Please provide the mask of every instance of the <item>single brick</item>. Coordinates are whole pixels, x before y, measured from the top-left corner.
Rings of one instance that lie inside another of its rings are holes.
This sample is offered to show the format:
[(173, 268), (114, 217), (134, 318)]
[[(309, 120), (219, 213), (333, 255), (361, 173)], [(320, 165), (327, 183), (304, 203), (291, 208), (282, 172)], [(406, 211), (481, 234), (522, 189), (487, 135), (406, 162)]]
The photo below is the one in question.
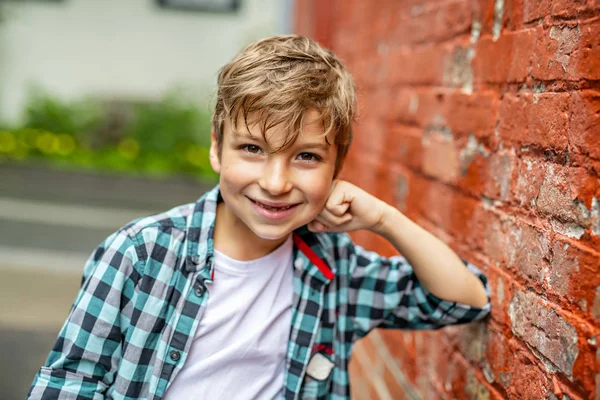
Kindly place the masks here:
[(497, 114), (499, 106), (499, 101), (495, 92), (489, 91), (479, 91), (472, 94), (467, 94), (457, 91), (453, 91), (443, 98), (445, 99), (442, 108), (447, 126), (454, 132), (463, 133), (471, 133), (478, 137), (487, 137), (493, 135), (494, 128), (497, 120)]
[(574, 50), (579, 46), (580, 34), (580, 27), (577, 25), (569, 26), (567, 25), (560, 27), (556, 25), (548, 28), (538, 27), (536, 31), (536, 39), (533, 58), (532, 69), (532, 75), (535, 79), (546, 80), (554, 80), (558, 79), (573, 80), (578, 78), (578, 73), (573, 74), (570, 66), (573, 61), (572, 58)]
[(399, 46), (390, 50), (388, 59), (389, 63), (389, 79), (388, 84), (409, 84), (432, 85), (438, 85), (443, 83), (443, 79), (446, 59), (450, 52), (450, 46), (442, 44), (429, 44), (411, 48)]
[(488, 83), (524, 82), (529, 70), (531, 55), (534, 46), (535, 34), (533, 30), (524, 30), (522, 31), (505, 33), (501, 35), (496, 42), (491, 36), (486, 36), (481, 38), (475, 47), (475, 56), (473, 60), (473, 76), (474, 82)]
[(541, 185), (545, 178), (548, 166), (546, 161), (534, 156), (524, 154), (518, 158), (516, 180), (513, 190), (513, 198), (518, 205), (528, 208), (535, 208), (537, 199)]
[(423, 129), (407, 126), (395, 126), (389, 130), (390, 144), (387, 148), (389, 159), (400, 163), (408, 167), (415, 169), (420, 169), (423, 156), (422, 141)]
[(363, 54), (354, 61), (353, 76), (356, 82), (357, 86), (363, 89), (373, 89), (388, 82), (388, 77), (395, 74), (395, 66), (388, 61), (387, 55), (378, 54), (375, 50), (369, 50), (367, 53)]
[(410, 190), (411, 194), (406, 201), (407, 210), (432, 222), (438, 230), (437, 234), (444, 233), (455, 238), (460, 238), (461, 242), (475, 248), (480, 247), (482, 242), (481, 228), (475, 219), (476, 212), (481, 206), (480, 202), (439, 182), (431, 181), (413, 174), (410, 180)]
[[(580, 26), (580, 33), (578, 45), (573, 51), (567, 72), (576, 79), (600, 80), (600, 69), (598, 66), (598, 60), (600, 60), (600, 19), (591, 19), (589, 23), (582, 23)], [(600, 6), (596, 4), (597, 14), (600, 10)]]
[(598, 7), (598, 3), (594, 6), (594, 0), (552, 0), (552, 4), (550, 12), (553, 16), (563, 18), (584, 18), (592, 15), (595, 6)]
[(531, 292), (517, 291), (510, 304), (510, 313), (513, 333), (518, 336), (536, 351), (536, 356), (543, 356), (542, 361), (547, 360), (561, 372), (568, 376), (572, 376), (574, 364), (579, 353), (577, 330), (560, 316), (555, 310), (544, 304), (538, 296)]
[(549, 244), (550, 246), (549, 234), (531, 225), (519, 221), (517, 224), (507, 223), (510, 228), (507, 232), (509, 236), (509, 248), (510, 266), (515, 268), (520, 274), (529, 278), (534, 283), (540, 283), (548, 272), (546, 260), (549, 258)]
[(424, 133), (422, 140), (422, 147), (423, 151), (422, 164), (421, 168), (425, 174), (446, 183), (450, 183), (454, 182), (460, 172), (460, 167), (459, 154), (451, 134), (447, 133), (433, 131)]
[[(434, 3), (416, 15), (406, 14), (396, 20), (395, 28), (390, 32), (395, 44), (401, 45), (414, 44), (430, 41), (442, 42), (459, 34), (468, 34), (472, 21), (472, 14), (466, 0), (450, 2), (442, 3)], [(428, 26), (430, 29), (423, 29), (423, 26)]]
[(390, 118), (397, 122), (410, 125), (414, 125), (425, 128), (437, 124), (443, 124), (445, 121), (442, 114), (443, 102), (446, 90), (438, 90), (430, 88), (424, 89), (403, 88), (398, 90), (394, 98)]
[(571, 117), (568, 128), (568, 134), (569, 142), (578, 153), (587, 154), (593, 158), (600, 159), (600, 122), (600, 92), (592, 90), (571, 93), (570, 103)]
[(367, 118), (364, 118), (355, 128), (355, 134), (353, 144), (350, 149), (350, 152), (360, 152), (360, 156), (363, 157), (365, 153), (373, 154), (380, 156), (385, 153), (387, 139), (388, 139), (385, 121), (374, 117)]
[(525, 23), (527, 23), (543, 18), (550, 13), (551, 0), (541, 0), (537, 1), (523, 1), (523, 19)]
[(557, 240), (552, 246), (551, 251), (550, 272), (545, 276), (548, 287), (551, 291), (563, 297), (570, 297), (570, 285), (571, 279), (577, 282), (580, 269), (580, 265), (576, 256), (572, 255), (572, 246), (564, 242)]
[[(545, 369), (533, 360), (526, 356), (517, 356), (510, 368), (510, 386), (506, 390), (510, 393), (509, 398), (520, 399), (546, 399), (550, 398), (552, 388), (550, 379)], [(517, 354), (526, 352), (527, 351), (514, 345), (513, 349)]]
[(507, 202), (511, 200), (511, 192), (514, 179), (514, 171), (516, 171), (517, 159), (513, 151), (509, 150), (500, 150), (492, 154), (486, 159), (486, 169), (485, 184), (483, 193), (487, 198), (496, 199)]
[(545, 148), (549, 147), (564, 151), (567, 147), (567, 139), (566, 135), (569, 115), (569, 95), (565, 93), (544, 93), (540, 94), (524, 93), (517, 94), (506, 94), (500, 105), (499, 122), (498, 132), (501, 138), (522, 145), (534, 144)]

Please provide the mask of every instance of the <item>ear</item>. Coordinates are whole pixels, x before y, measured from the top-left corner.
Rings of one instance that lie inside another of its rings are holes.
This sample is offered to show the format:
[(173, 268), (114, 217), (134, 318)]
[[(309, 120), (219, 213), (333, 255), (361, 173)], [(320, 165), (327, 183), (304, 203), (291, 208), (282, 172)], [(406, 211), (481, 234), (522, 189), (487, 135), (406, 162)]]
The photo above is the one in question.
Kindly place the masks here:
[(215, 135), (214, 130), (211, 129), (211, 143), (209, 155), (210, 163), (215, 173), (220, 174), (221, 170), (221, 165), (219, 151)]

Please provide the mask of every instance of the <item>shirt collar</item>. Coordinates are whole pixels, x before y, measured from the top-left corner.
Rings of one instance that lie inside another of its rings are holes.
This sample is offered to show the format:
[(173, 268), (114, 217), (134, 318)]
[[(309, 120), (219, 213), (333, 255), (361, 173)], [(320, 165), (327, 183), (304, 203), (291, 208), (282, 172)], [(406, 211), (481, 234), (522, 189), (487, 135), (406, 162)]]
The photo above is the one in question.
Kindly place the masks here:
[[(194, 210), (187, 223), (187, 252), (184, 267), (187, 272), (203, 271), (207, 279), (212, 279), (214, 264), (214, 233), (217, 204), (221, 201), (220, 188), (218, 184), (204, 195), (195, 203)], [(304, 226), (295, 230), (293, 234), (294, 245), (308, 262), (304, 262), (296, 264), (325, 283), (329, 283), (335, 275), (335, 263), (331, 254), (326, 249), (332, 247), (327, 245), (326, 233), (313, 233)], [(295, 260), (299, 259), (299, 254), (295, 251)]]
[[(335, 261), (329, 251), (326, 250), (332, 246), (327, 246), (328, 239), (325, 233), (315, 233), (308, 230), (306, 225), (295, 230), (293, 234), (294, 243), (297, 250), (295, 259), (299, 266), (307, 270), (308, 273), (326, 283), (328, 283), (335, 277)], [(309, 261), (300, 263), (296, 260), (303, 260), (299, 256), (300, 253)]]
[(218, 184), (213, 189), (206, 193), (195, 203), (192, 215), (188, 218), (186, 235), (187, 245), (186, 249), (187, 253), (184, 268), (189, 272), (205, 270), (208, 265), (209, 269), (208, 277), (212, 277), (213, 260), (214, 250), (214, 230), (215, 226), (217, 205), (220, 200), (220, 190)]

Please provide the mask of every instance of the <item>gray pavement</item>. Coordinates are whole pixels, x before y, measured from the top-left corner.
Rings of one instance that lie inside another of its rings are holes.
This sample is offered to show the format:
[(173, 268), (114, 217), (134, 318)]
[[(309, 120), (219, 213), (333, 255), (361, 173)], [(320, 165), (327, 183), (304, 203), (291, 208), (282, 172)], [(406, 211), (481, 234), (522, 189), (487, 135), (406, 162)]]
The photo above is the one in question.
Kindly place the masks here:
[(74, 270), (70, 273), (50, 271), (37, 268), (25, 268), (21, 266), (3, 266), (0, 270), (0, 302), (3, 306), (0, 316), (0, 351), (2, 355), (0, 363), (0, 400), (24, 399), (36, 371), (44, 362), (55, 341), (58, 332), (68, 312), (79, 285), (80, 279), (79, 273)]
[(134, 178), (119, 178), (73, 172), (55, 171), (37, 167), (0, 165), (0, 305), (0, 400), (23, 399), (36, 371), (44, 363), (79, 287), (83, 264), (95, 247), (109, 234), (132, 219), (163, 211), (175, 206), (194, 201), (212, 187), (212, 183), (202, 184), (186, 179), (157, 180)]

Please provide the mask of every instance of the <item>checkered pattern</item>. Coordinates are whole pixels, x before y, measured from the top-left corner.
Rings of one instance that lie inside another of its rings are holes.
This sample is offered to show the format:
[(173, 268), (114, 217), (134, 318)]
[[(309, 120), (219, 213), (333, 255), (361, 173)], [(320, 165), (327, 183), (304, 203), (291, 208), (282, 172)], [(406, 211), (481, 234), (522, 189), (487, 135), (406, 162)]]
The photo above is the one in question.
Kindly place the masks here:
[[(213, 265), (213, 236), (216, 206), (220, 198), (218, 186), (195, 203), (182, 206), (161, 214), (137, 220), (108, 237), (95, 251), (85, 266), (82, 285), (73, 306), (45, 365), (36, 375), (28, 395), (29, 399), (160, 399), (185, 363), (197, 327), (208, 301), (205, 283), (211, 281)], [(304, 227), (294, 232), (294, 308), (287, 352), (284, 397), (288, 399), (349, 399), (348, 365), (353, 343), (375, 328), (436, 329), (447, 325), (471, 322), (485, 317), (490, 311), (489, 302), (483, 309), (440, 300), (422, 287), (408, 263), (401, 257), (384, 258), (353, 244), (348, 235), (340, 234), (313, 234)], [(328, 378), (317, 380), (306, 373), (307, 366), (317, 351), (335, 364)], [(481, 280), (489, 291), (486, 278), (472, 265), (466, 264)]]

